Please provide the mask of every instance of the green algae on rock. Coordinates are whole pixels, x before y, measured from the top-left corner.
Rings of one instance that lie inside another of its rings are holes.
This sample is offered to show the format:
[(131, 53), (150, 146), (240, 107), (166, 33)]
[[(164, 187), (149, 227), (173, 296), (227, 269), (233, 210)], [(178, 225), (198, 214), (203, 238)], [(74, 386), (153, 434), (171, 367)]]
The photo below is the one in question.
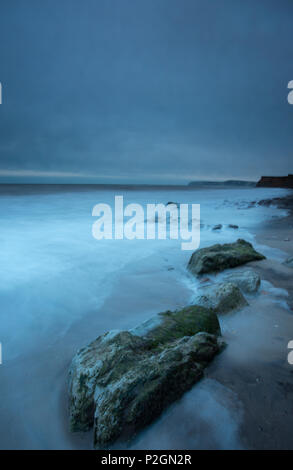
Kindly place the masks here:
[(86, 347), (80, 350), (73, 359), (69, 373), (69, 393), (70, 427), (72, 431), (87, 431), (94, 425), (95, 447), (106, 447), (118, 439), (128, 439), (134, 436), (136, 432), (160, 414), (166, 406), (178, 398), (194, 384), (202, 375), (204, 367), (223, 348), (223, 342), (218, 337), (220, 330), (218, 319), (214, 311), (198, 306), (191, 306), (174, 312), (169, 311), (159, 314), (140, 326), (129, 331), (111, 331), (99, 337)]
[(196, 305), (192, 305), (173, 312), (169, 311), (158, 314), (130, 331), (132, 334), (148, 339), (149, 343), (153, 346), (160, 344), (162, 345), (166, 343), (183, 337), (184, 336), (191, 336), (199, 332), (204, 331), (211, 334), (220, 335), (220, 327), (218, 319), (215, 313), (204, 306)]
[(217, 244), (204, 248), (198, 250), (193, 253), (188, 264), (188, 268), (194, 275), (199, 275), (212, 272), (216, 272), (242, 265), (251, 261), (266, 259), (265, 257), (253, 248), (252, 244), (242, 239), (238, 239), (235, 243)]

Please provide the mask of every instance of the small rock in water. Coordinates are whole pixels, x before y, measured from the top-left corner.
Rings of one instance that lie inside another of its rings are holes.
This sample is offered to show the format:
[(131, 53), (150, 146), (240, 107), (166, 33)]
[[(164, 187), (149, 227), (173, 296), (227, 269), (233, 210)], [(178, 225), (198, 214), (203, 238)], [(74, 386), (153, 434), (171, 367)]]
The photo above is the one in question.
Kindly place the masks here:
[(212, 230), (221, 230), (222, 228), (222, 224), (218, 224), (214, 226)]
[(245, 269), (247, 270), (231, 272), (227, 274), (224, 279), (237, 285), (243, 292), (250, 293), (255, 293), (259, 289), (261, 281), (260, 276), (256, 272), (251, 269)]
[(170, 201), (166, 203), (166, 206), (170, 205), (174, 205), (178, 207), (176, 208), (179, 208), (180, 204), (176, 202), (174, 202)]
[(238, 225), (230, 224), (229, 223), (228, 227), (233, 229), (237, 229), (240, 227)]
[(212, 286), (200, 287), (194, 301), (195, 304), (200, 305), (204, 307), (213, 309), (217, 314), (221, 314), (230, 312), (241, 308), (247, 305), (249, 305), (238, 287), (234, 284), (230, 282), (224, 282)]
[(285, 265), (291, 268), (293, 268), (293, 257), (289, 257), (284, 263)]
[(200, 283), (203, 283), (210, 282), (210, 278), (206, 277), (201, 279), (200, 278)]

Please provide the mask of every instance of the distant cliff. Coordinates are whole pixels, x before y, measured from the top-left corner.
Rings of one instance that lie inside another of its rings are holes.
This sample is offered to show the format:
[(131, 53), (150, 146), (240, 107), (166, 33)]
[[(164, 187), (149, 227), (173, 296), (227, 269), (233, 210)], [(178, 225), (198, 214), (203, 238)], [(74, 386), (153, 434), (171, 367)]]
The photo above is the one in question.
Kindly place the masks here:
[(288, 176), (262, 176), (260, 180), (258, 182), (256, 186), (259, 187), (272, 187), (289, 188), (293, 188), (293, 174), (288, 174)]
[(231, 187), (254, 187), (256, 186), (256, 182), (247, 181), (241, 180), (236, 180), (216, 181), (203, 181), (200, 180), (196, 181), (191, 181), (188, 185), (188, 186), (201, 187), (212, 187), (216, 188)]

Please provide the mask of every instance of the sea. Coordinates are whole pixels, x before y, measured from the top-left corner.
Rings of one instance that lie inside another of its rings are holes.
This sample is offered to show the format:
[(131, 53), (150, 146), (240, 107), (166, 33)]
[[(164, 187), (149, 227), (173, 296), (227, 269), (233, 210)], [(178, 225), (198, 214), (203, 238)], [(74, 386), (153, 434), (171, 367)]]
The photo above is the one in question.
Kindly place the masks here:
[[(286, 211), (274, 206), (268, 207), (258, 203), (264, 199), (284, 196), (289, 192), (284, 189), (258, 188), (217, 188), (113, 186), (43, 185), (0, 185), (0, 337), (2, 357), (0, 369), (0, 449), (75, 449), (92, 447), (92, 433), (71, 435), (68, 430), (67, 399), (67, 373), (70, 362), (76, 351), (107, 330), (131, 328), (159, 312), (180, 308), (191, 303), (199, 284), (186, 268), (192, 251), (182, 250), (182, 239), (95, 239), (92, 234), (93, 224), (96, 219), (92, 214), (95, 204), (108, 204), (114, 210), (115, 196), (123, 196), (124, 205), (135, 203), (145, 208), (149, 204), (165, 204), (171, 201), (180, 204), (200, 204), (200, 248), (213, 244), (232, 242), (242, 238), (253, 243), (256, 248), (267, 256), (282, 261), (285, 254), (256, 242), (255, 233), (262, 224), (286, 216)], [(212, 379), (207, 379), (194, 387), (179, 404), (173, 406), (153, 425), (141, 434), (133, 446), (137, 448), (216, 448), (242, 448), (237, 435), (242, 410), (235, 397)], [(217, 431), (217, 422), (226, 423), (226, 433)], [(207, 403), (205, 408), (194, 407), (195, 401)], [(223, 406), (226, 398), (232, 406)], [(222, 225), (220, 230), (214, 230), (214, 225)], [(218, 396), (227, 397), (217, 403)], [(147, 223), (157, 224), (156, 219)], [(239, 228), (230, 228), (231, 223)]]

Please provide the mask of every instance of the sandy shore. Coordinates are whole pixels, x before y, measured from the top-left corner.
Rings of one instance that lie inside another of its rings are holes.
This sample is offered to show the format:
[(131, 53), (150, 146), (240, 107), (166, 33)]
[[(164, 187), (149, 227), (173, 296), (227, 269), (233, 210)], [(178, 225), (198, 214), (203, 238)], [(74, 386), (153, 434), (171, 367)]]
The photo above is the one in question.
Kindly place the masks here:
[[(241, 313), (249, 316), (249, 322), (241, 322), (240, 317), (238, 326), (234, 323), (235, 330), (229, 330), (227, 334), (229, 346), (210, 368), (208, 375), (227, 387), (236, 394), (243, 406), (242, 423), (240, 427), (240, 439), (244, 448), (251, 449), (293, 449), (292, 433), (293, 425), (293, 366), (288, 364), (288, 342), (293, 339), (293, 318), (292, 314), (293, 306), (293, 270), (282, 263), (269, 259), (259, 262), (249, 263), (260, 275), (262, 279), (270, 282), (275, 288), (284, 289), (289, 293), (286, 299), (289, 308), (284, 308), (284, 299), (277, 302), (271, 302), (269, 292), (262, 286), (260, 296), (250, 302), (250, 306)], [(276, 248), (288, 254), (288, 257), (293, 255), (293, 196), (273, 201), (280, 207), (290, 210), (290, 214), (286, 217), (266, 224), (256, 234), (256, 241), (261, 244)]]
[[(281, 250), (286, 253), (287, 253), (288, 257), (293, 255), (293, 194), (283, 199), (275, 198), (271, 202), (281, 208), (289, 211), (289, 215), (284, 218), (273, 221), (275, 222), (266, 223), (256, 235), (256, 240), (261, 243)], [(293, 310), (293, 287), (292, 278), (293, 274), (292, 270), (280, 263), (275, 262), (263, 261), (262, 263), (256, 264), (258, 271), (262, 277), (272, 282), (277, 287), (283, 288), (287, 290), (289, 295), (288, 302), (290, 306), (291, 310)], [(293, 325), (290, 325), (290, 328), (293, 333)]]

